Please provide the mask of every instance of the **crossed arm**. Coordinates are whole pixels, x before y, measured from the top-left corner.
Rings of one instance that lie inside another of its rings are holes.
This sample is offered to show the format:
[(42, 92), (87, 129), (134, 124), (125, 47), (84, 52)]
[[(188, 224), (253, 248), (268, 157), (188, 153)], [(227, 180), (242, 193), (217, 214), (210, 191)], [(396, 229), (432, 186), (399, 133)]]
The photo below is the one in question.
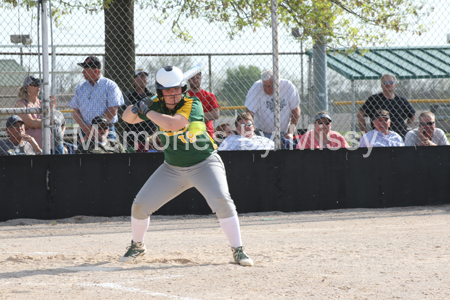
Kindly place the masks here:
[[(74, 108), (73, 111), (73, 117), (74, 119), (84, 132), (85, 132), (89, 137), (92, 126), (85, 123), (81, 115), (81, 113), (79, 109)], [(102, 116), (106, 118), (109, 121), (111, 121), (117, 113), (118, 111), (118, 106), (112, 106), (114, 107), (109, 107), (106, 111)]]
[[(165, 130), (172, 131), (176, 131), (185, 127), (190, 124), (188, 120), (181, 114), (176, 114), (173, 116), (166, 115), (153, 111), (149, 111), (146, 115), (149, 119), (159, 126)], [(135, 124), (139, 123), (143, 121), (138, 115), (132, 112), (133, 105), (127, 107), (122, 116), (122, 119), (126, 122), (130, 124)]]

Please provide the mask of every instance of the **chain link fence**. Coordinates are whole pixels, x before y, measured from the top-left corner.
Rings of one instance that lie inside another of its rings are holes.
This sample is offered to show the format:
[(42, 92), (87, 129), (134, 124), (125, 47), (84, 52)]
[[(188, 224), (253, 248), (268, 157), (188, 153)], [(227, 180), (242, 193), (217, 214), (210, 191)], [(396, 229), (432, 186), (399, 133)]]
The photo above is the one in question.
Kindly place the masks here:
[[(84, 91), (86, 109), (90, 109), (114, 122), (116, 140), (123, 146), (124, 151), (157, 151), (157, 137), (152, 135), (157, 129), (152, 123), (131, 126), (122, 121), (120, 116), (127, 105), (144, 95), (149, 96), (155, 94), (155, 74), (162, 66), (173, 65), (185, 71), (198, 64), (204, 65), (200, 76), (194, 77), (188, 84), (189, 92), (199, 96), (199, 90), (204, 90), (215, 95), (204, 94), (204, 110), (210, 135), (215, 135), (218, 144), (222, 143), (227, 134), (249, 135), (248, 130), (273, 139), (276, 131), (270, 74), (264, 72), (273, 68), (272, 29), (265, 26), (250, 28), (233, 27), (231, 21), (213, 21), (210, 8), (199, 2), (198, 9), (205, 10), (204, 18), (194, 13), (188, 18), (178, 10), (162, 9), (150, 1), (117, 0), (106, 9), (90, 1), (64, 6), (62, 2), (48, 1), (52, 17), (49, 23), (49, 90), (55, 101), (52, 117), (53, 138), (63, 132), (65, 153), (74, 153), (80, 144), (79, 127), (80, 120), (74, 115), (74, 99), (77, 87), (87, 81), (80, 63), (85, 63), (87, 57), (95, 56), (100, 60), (102, 76), (116, 83), (121, 95), (112, 96), (107, 88), (99, 88), (101, 101), (90, 99)], [(387, 109), (391, 116), (391, 123), (404, 123), (405, 131), (420, 127), (424, 120), (418, 116), (426, 110), (435, 114), (436, 127), (450, 131), (450, 51), (446, 21), (450, 8), (448, 1), (433, 0), (422, 5), (419, 24), (424, 28), (397, 32), (369, 24), (360, 30), (360, 51), (354, 52), (350, 38), (319, 39), (305, 28), (292, 30), (286, 23), (286, 19), (281, 11), (290, 1), (280, 4), (280, 23), (278, 29), (278, 59), (280, 82), (280, 130), (284, 148), (304, 148), (306, 131), (335, 131), (346, 138), (349, 146), (358, 145), (364, 129), (369, 132), (374, 124), (371, 119), (379, 109)], [(40, 95), (31, 90), (40, 88), (27, 86), (31, 93), (19, 95), (19, 90), (27, 76), (43, 77), (41, 16), (35, 1), (4, 1), (0, 8), (3, 27), (0, 46), (0, 105), (1, 139), (12, 139), (12, 128), (6, 128), (7, 119), (13, 114), (8, 108), (38, 108)], [(399, 110), (398, 106), (386, 105), (362, 106), (371, 95), (381, 93), (386, 86), (394, 86), (395, 95), (407, 99), (412, 111)], [(38, 138), (40, 113), (17, 113), (24, 120), (26, 133)], [(136, 140), (130, 139), (125, 133), (131, 131), (147, 132)], [(395, 74), (394, 84), (379, 80), (383, 74)], [(402, 48), (403, 53), (380, 54), (373, 50), (387, 50)], [(118, 119), (107, 115), (108, 107), (117, 107)], [(361, 25), (361, 19), (350, 18), (349, 29)], [(414, 52), (418, 48), (431, 49), (426, 56)], [(315, 119), (319, 111), (325, 111), (329, 117)], [(273, 146), (264, 139), (257, 149)], [(405, 20), (409, 21), (408, 11), (399, 9)], [(58, 145), (52, 143), (52, 153), (57, 153)], [(83, 121), (90, 126), (92, 120), (91, 115)], [(332, 52), (341, 49), (345, 53), (339, 56)], [(310, 1), (312, 7), (317, 8), (319, 1)], [(240, 121), (238, 116), (248, 111), (244, 119)], [(316, 133), (320, 147), (324, 143)], [(420, 129), (421, 139), (427, 136)], [(24, 151), (15, 149), (12, 153), (19, 153)], [(399, 132), (404, 141), (405, 132)], [(237, 34), (230, 38), (230, 31)], [(250, 120), (253, 126), (247, 126)]]

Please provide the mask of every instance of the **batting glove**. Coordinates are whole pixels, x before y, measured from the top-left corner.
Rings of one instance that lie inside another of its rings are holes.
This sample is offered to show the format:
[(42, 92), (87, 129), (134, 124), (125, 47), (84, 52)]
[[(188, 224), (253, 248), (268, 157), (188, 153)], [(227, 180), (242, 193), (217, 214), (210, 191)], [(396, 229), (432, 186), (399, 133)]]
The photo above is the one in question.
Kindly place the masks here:
[(149, 98), (144, 98), (144, 99), (137, 102), (134, 106), (137, 110), (139, 114), (140, 113), (146, 115), (150, 110), (150, 109), (147, 103), (146, 99), (148, 99)]

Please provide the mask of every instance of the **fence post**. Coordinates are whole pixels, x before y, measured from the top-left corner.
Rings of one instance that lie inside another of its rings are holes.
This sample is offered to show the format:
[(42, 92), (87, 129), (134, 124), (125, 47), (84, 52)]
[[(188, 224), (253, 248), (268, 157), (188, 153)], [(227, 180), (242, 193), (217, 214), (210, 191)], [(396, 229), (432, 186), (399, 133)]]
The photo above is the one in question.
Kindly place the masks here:
[(48, 13), (47, 4), (48, 0), (43, 0), (41, 6), (41, 15), (42, 37), (42, 55), (43, 77), (42, 83), (43, 85), (42, 108), (42, 148), (43, 154), (50, 154), (51, 147), (50, 122), (50, 112), (49, 77), (49, 66), (48, 62), (49, 58), (48, 49), (48, 24), (47, 19)]
[(209, 92), (213, 93), (212, 92), (212, 71), (211, 54), (209, 54), (208, 57), (208, 65), (209, 71), (208, 69), (209, 77)]
[(325, 110), (326, 112), (328, 109), (327, 95), (326, 72), (326, 43), (325, 38), (322, 34), (314, 41), (313, 52), (313, 77), (314, 83), (313, 87), (314, 91), (314, 95), (313, 96), (317, 111)]
[(351, 130), (354, 132), (356, 132), (356, 113), (357, 115), (356, 108), (356, 102), (355, 104), (356, 96), (355, 81), (353, 78), (351, 81), (351, 92), (352, 110), (352, 117)]
[(272, 28), (272, 32), (273, 70), (273, 86), (274, 108), (274, 120), (275, 124), (274, 131), (272, 135), (274, 139), (275, 147), (277, 149), (281, 149), (280, 140), (280, 104), (279, 81), (279, 74), (278, 51), (278, 23), (277, 4), (277, 0), (271, 0), (272, 6), (271, 4)]

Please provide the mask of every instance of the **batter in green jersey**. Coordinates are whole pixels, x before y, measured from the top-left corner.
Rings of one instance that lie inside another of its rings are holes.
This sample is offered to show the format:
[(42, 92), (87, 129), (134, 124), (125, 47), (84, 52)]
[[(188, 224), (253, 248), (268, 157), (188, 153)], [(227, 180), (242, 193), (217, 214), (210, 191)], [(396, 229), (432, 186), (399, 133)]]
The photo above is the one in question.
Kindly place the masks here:
[[(189, 130), (187, 126), (175, 131), (171, 131), (159, 125), (159, 135), (164, 149), (165, 161), (172, 166), (186, 167), (194, 165), (204, 160), (212, 154), (217, 147), (213, 140), (206, 131), (195, 133)], [(181, 100), (173, 109), (169, 109), (165, 104), (164, 97), (147, 100), (146, 103), (150, 110), (166, 115), (173, 116), (177, 114), (184, 116), (189, 123), (198, 121), (203, 122), (203, 110), (202, 105), (199, 99), (195, 97), (191, 98), (184, 95)], [(144, 114), (138, 114), (139, 118), (145, 120), (149, 120)]]
[(119, 261), (127, 263), (134, 263), (138, 257), (146, 253), (144, 238), (150, 222), (150, 215), (172, 199), (189, 188), (194, 187), (204, 196), (209, 206), (219, 219), (219, 223), (230, 244), (235, 263), (246, 266), (253, 266), (253, 261), (244, 251), (242, 244), (240, 229), (236, 208), (229, 192), (224, 165), (216, 150), (217, 146), (206, 131), (191, 131), (189, 125), (193, 122), (203, 122), (203, 110), (202, 105), (198, 98), (191, 98), (186, 96), (186, 81), (181, 70), (176, 67), (168, 66), (159, 70), (156, 75), (156, 85), (157, 97), (153, 99), (139, 101), (134, 105), (128, 106), (122, 117), (125, 122), (135, 124), (149, 119), (159, 126), (160, 131), (159, 135), (164, 149), (165, 161), (150, 177), (135, 197), (131, 211), (132, 240), (128, 250)]

